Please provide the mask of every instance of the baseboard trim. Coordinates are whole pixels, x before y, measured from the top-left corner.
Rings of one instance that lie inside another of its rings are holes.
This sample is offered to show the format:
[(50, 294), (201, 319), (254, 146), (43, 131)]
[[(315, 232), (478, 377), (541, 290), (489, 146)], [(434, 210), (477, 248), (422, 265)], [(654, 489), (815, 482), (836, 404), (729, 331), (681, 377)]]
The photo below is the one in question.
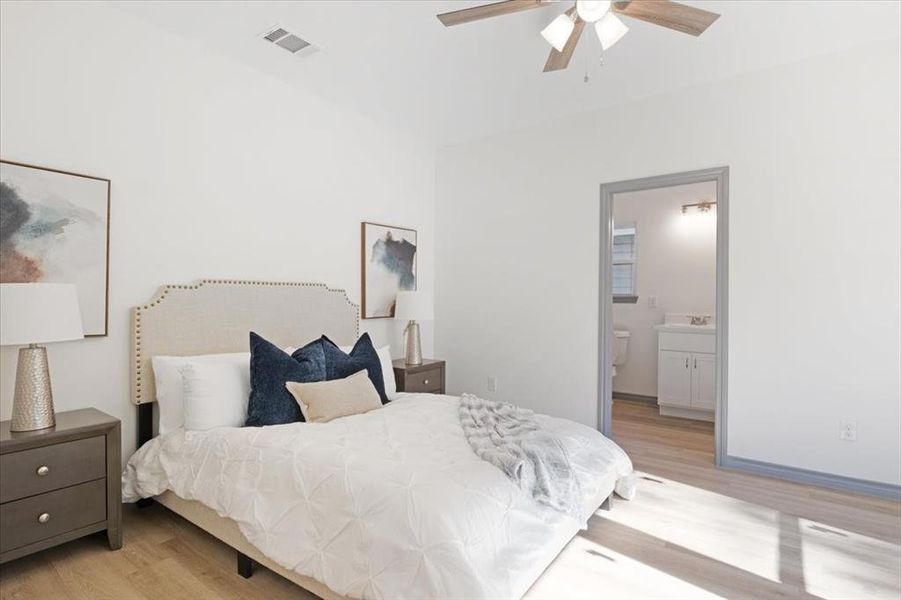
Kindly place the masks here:
[(613, 391), (611, 396), (615, 399), (627, 400), (632, 401), (649, 403), (650, 404), (657, 405), (657, 397), (630, 393)]
[(713, 423), (715, 419), (714, 411), (701, 410), (663, 405), (659, 405), (659, 412), (661, 416), (680, 418)]
[(843, 491), (881, 497), (896, 500), (901, 500), (901, 486), (897, 485), (860, 479), (771, 463), (727, 455), (720, 466), (724, 468), (739, 471), (781, 479)]

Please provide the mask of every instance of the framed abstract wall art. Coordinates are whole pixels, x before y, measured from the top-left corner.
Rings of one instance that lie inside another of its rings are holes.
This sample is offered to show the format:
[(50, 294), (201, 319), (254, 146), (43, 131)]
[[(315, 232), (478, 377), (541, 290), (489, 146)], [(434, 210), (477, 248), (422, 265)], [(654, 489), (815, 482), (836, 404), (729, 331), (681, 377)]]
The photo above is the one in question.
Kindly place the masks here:
[(76, 284), (85, 336), (107, 336), (108, 301), (110, 180), (106, 179), (19, 163), (0, 160), (0, 283), (54, 282)]
[(395, 302), (398, 291), (415, 290), (417, 285), (417, 232), (411, 229), (374, 223), (365, 222), (361, 223), (362, 244), (362, 310), (364, 319), (383, 318), (393, 318)]

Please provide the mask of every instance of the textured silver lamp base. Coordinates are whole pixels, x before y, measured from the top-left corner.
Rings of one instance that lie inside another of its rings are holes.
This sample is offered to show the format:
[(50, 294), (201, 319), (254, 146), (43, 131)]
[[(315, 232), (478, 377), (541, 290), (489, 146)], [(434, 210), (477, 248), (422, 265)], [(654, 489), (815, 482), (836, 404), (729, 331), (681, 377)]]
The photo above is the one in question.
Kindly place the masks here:
[(38, 430), (55, 426), (55, 418), (46, 348), (33, 345), (19, 349), (10, 431), (19, 432)]
[(415, 321), (411, 319), (405, 329), (405, 364), (410, 365), (422, 365), (422, 356), (419, 324)]

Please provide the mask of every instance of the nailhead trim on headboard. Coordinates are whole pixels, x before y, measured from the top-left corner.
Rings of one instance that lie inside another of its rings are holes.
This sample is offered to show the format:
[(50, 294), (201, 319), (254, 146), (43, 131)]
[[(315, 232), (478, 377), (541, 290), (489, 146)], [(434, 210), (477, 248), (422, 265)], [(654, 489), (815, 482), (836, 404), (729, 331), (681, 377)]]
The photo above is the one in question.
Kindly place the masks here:
[(321, 283), (289, 282), (275, 282), (244, 280), (214, 279), (203, 279), (195, 284), (189, 285), (166, 285), (161, 287), (154, 298), (146, 304), (134, 308), (134, 328), (133, 351), (135, 369), (134, 382), (135, 380), (134, 404), (140, 404), (146, 401), (142, 395), (143, 358), (141, 348), (141, 324), (142, 312), (149, 310), (163, 302), (171, 290), (196, 290), (208, 284), (249, 286), (280, 287), (317, 287), (329, 292), (343, 294), (345, 301), (355, 310), (355, 328), (356, 336), (359, 337), (360, 306), (349, 299), (344, 289), (331, 288)]

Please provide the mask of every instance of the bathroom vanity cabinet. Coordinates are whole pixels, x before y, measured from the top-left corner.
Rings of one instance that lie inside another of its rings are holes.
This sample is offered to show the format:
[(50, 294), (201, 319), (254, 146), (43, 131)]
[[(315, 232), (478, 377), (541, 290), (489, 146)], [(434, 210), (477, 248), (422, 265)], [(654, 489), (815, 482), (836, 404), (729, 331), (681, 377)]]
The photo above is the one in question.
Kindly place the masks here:
[(716, 395), (715, 368), (715, 326), (697, 326), (664, 324), (656, 327), (658, 331), (658, 404), (661, 415), (713, 421)]

